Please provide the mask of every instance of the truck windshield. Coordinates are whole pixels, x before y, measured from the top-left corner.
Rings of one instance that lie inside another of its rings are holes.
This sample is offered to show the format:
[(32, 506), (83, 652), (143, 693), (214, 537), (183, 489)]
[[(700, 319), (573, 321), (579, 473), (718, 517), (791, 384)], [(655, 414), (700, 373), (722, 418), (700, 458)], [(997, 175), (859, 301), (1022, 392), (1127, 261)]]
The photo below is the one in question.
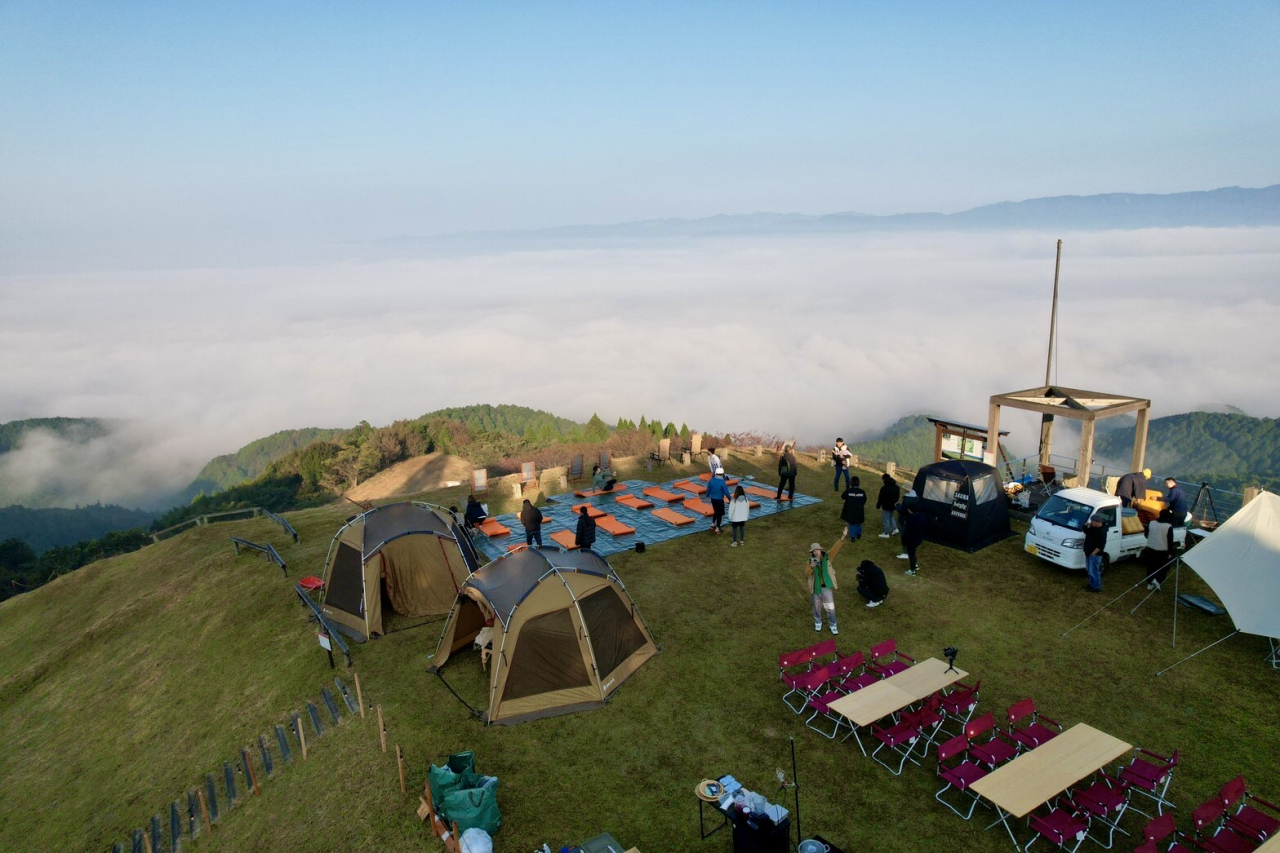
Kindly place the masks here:
[(1043, 506), (1037, 514), (1037, 518), (1044, 520), (1056, 525), (1065, 527), (1075, 530), (1082, 530), (1092, 511), (1091, 507), (1062, 497), (1054, 494)]

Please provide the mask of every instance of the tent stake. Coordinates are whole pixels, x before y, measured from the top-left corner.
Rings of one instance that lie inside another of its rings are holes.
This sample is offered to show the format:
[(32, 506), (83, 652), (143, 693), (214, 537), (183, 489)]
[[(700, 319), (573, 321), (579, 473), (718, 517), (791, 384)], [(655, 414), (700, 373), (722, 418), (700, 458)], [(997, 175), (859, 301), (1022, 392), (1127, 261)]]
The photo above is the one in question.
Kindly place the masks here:
[(1231, 633), (1203, 648), (1162, 670), (1158, 671), (1155, 675), (1159, 677), (1169, 670), (1234, 636), (1239, 632), (1239, 628)]

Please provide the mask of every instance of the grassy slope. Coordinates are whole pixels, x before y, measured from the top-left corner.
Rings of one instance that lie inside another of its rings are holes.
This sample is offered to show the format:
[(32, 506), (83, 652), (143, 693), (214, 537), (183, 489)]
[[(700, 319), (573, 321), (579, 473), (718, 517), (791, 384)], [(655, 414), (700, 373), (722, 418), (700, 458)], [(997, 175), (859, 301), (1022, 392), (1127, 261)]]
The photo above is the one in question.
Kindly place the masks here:
[[(748, 524), (749, 547), (730, 550), (727, 537), (695, 536), (612, 559), (666, 651), (635, 674), (606, 709), (509, 728), (482, 728), (425, 669), (440, 625), (406, 630), (356, 650), (368, 697), (383, 704), (391, 738), (405, 747), (413, 788), (419, 787), (428, 761), (463, 747), (477, 749), (481, 770), (502, 777), (503, 850), (580, 840), (606, 828), (626, 843), (652, 851), (697, 848), (693, 785), (705, 776), (727, 771), (769, 795), (773, 768), (787, 765), (787, 737), (796, 735), (803, 789), (803, 826), (851, 850), (1006, 849), (1007, 837), (959, 820), (931, 800), (935, 787), (931, 761), (896, 778), (846, 744), (821, 740), (781, 705), (775, 655), (815, 639), (798, 579), (806, 544), (838, 536), (837, 504), (830, 502)], [(0, 823), (0, 846), (102, 847), (136, 825), (248, 739), (318, 692), (329, 671), (285, 582), (263, 561), (231, 557), (228, 533), (281, 542), (265, 521), (200, 529), (155, 547), (91, 567), (0, 607), (0, 726), (12, 739), (0, 777), (0, 802), (15, 803), (43, 790), (47, 810), (8, 814)], [(1182, 748), (1185, 758), (1173, 788), (1179, 802), (1192, 806), (1240, 771), (1259, 792), (1278, 792), (1276, 674), (1262, 665), (1265, 640), (1240, 636), (1157, 680), (1152, 672), (1231, 630), (1225, 620), (1180, 613), (1178, 650), (1169, 649), (1170, 610), (1166, 593), (1130, 617), (1126, 608), (1105, 614), (1063, 640), (1058, 636), (1100, 603), (1081, 593), (1082, 579), (1026, 557), (1017, 538), (970, 556), (926, 544), (919, 578), (907, 579), (872, 519), (867, 539), (841, 554), (844, 585), (838, 595), (844, 649), (856, 649), (893, 635), (906, 651), (924, 658), (953, 642), (962, 649), (959, 664), (984, 680), (983, 707), (998, 710), (1027, 694), (1065, 724), (1084, 720), (1125, 739), (1159, 749)], [(312, 761), (294, 765), (223, 822), (211, 847), (226, 849), (411, 849), (423, 846), (409, 796), (399, 794), (394, 761), (377, 750), (375, 727), (366, 720), (319, 741)], [(332, 508), (294, 514), (304, 544), (283, 551), (298, 573), (314, 571), (346, 509)], [(852, 566), (865, 555), (885, 566), (893, 592), (886, 606), (866, 611), (853, 590)], [(485, 691), (476, 659), (462, 654), (446, 671), (458, 691), (477, 698)], [(801, 490), (829, 497), (826, 471), (801, 473)], [(1109, 593), (1137, 580), (1137, 566), (1120, 564), (1106, 581)]]

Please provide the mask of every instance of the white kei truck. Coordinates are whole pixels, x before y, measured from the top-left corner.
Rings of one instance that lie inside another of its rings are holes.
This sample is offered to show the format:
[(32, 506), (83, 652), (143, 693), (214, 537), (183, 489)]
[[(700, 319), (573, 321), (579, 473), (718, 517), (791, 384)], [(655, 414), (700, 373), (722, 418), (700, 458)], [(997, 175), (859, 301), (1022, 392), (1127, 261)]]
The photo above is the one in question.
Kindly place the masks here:
[(1025, 540), (1025, 551), (1063, 568), (1081, 570), (1087, 568), (1083, 548), (1085, 523), (1092, 518), (1100, 519), (1108, 535), (1103, 558), (1104, 567), (1121, 559), (1139, 554), (1148, 541), (1135, 510), (1122, 507), (1118, 497), (1093, 489), (1078, 487), (1057, 492), (1045, 502), (1031, 522)]

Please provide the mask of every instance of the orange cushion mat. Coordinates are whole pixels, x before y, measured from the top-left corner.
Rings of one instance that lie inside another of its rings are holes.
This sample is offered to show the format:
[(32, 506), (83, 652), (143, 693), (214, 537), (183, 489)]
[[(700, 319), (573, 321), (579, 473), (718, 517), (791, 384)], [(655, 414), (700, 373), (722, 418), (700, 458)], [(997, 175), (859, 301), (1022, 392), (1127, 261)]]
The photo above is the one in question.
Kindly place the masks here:
[(654, 517), (660, 518), (674, 525), (680, 526), (693, 523), (695, 519), (665, 508), (660, 508), (653, 511)]
[(497, 537), (510, 535), (510, 529), (493, 519), (488, 519), (478, 526), (480, 532), (489, 537)]
[(660, 487), (655, 486), (643, 489), (643, 494), (669, 503), (670, 502), (683, 500), (685, 496), (676, 494), (665, 490)]
[[(745, 493), (761, 497), (775, 498), (777, 491), (756, 486), (747, 486), (743, 488)], [(783, 494), (782, 501), (789, 500), (787, 496)]]
[[(699, 474), (699, 479), (705, 482), (709, 481), (713, 476), (710, 472)], [(727, 485), (732, 486), (739, 484), (739, 479), (730, 477), (726, 481)]]
[(700, 495), (706, 493), (706, 488), (700, 484), (689, 481), (683, 481), (672, 484), (674, 489), (678, 489)]
[(567, 550), (574, 550), (578, 549), (575, 531), (562, 530), (551, 534), (549, 538)]
[(651, 508), (655, 505), (652, 502), (646, 501), (632, 495), (624, 495), (616, 498), (617, 503), (630, 508), (638, 510), (642, 510)]
[(609, 494), (626, 491), (627, 486), (620, 484), (615, 484), (612, 490), (596, 489), (579, 490), (574, 492), (575, 497), (583, 498)]
[(572, 510), (575, 515), (580, 515), (582, 507), (587, 507), (589, 517), (597, 519), (607, 514), (604, 511), (590, 504), (583, 503), (572, 506)]
[(697, 498), (688, 498), (683, 503), (684, 508), (699, 514), (705, 517), (710, 517), (713, 513), (713, 506), (707, 502)]
[(597, 524), (598, 528), (614, 536), (626, 535), (635, 533), (636, 529), (621, 522), (613, 516), (607, 514), (597, 519)]

